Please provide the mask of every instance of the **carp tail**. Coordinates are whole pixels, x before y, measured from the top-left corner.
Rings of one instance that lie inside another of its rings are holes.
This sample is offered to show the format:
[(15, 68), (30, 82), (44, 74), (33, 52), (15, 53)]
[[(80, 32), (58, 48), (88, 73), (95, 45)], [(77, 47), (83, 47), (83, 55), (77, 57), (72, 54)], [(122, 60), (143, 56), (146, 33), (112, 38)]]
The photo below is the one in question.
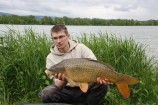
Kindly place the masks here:
[(130, 85), (135, 84), (140, 82), (135, 78), (124, 74), (119, 74), (119, 81), (115, 83), (119, 91), (123, 96), (126, 100), (130, 95), (130, 91), (128, 85)]

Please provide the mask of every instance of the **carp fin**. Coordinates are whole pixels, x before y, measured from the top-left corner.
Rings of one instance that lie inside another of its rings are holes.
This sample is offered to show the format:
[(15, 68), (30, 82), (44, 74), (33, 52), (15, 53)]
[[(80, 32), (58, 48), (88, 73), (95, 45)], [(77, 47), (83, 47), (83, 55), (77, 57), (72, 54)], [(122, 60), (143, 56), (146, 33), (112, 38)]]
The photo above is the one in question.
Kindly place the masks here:
[(127, 83), (125, 82), (118, 82), (117, 84), (116, 82), (116, 87), (117, 85), (118, 89), (125, 99), (127, 99), (129, 97), (130, 93), (130, 91)]
[(87, 92), (88, 88), (88, 83), (78, 83), (81, 90), (85, 93)]
[[(89, 58), (84, 58), (85, 59), (89, 61), (91, 61), (102, 64), (107, 67), (111, 69), (109, 70), (115, 71), (115, 69), (109, 64), (96, 60)], [(83, 58), (82, 58), (82, 59), (83, 59)]]
[(66, 81), (67, 80), (71, 87), (74, 87), (76, 83), (71, 79), (65, 76)]

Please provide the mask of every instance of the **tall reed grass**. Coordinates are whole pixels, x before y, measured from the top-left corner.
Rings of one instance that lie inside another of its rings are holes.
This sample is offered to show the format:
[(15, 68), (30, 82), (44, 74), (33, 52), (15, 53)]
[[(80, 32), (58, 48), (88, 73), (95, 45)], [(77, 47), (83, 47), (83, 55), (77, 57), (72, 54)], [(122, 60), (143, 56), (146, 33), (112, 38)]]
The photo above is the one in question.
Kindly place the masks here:
[[(0, 105), (8, 105), (12, 104), (15, 105), (20, 102), (35, 103), (40, 103), (40, 98), (39, 100), (38, 94), (46, 85), (51, 84), (51, 81), (46, 77), (44, 73), (45, 65), (45, 58), (49, 52), (49, 48), (52, 42), (47, 38), (45, 34), (41, 34), (36, 33), (31, 29), (25, 29), (25, 32), (22, 34), (14, 30), (10, 29), (3, 34), (4, 38), (3, 43), (0, 47), (0, 94), (1, 92), (0, 99)], [(154, 63), (156, 63), (154, 58), (150, 58), (146, 55), (145, 50), (146, 46), (136, 43), (132, 38), (128, 39), (120, 39), (115, 37), (115, 35), (107, 35), (109, 34), (99, 32), (98, 35), (94, 34), (89, 35), (84, 33), (82, 37), (78, 38), (78, 40), (86, 45), (91, 48), (97, 57), (100, 61), (108, 63), (114, 67), (117, 72), (123, 73), (134, 76), (140, 80), (140, 83), (135, 85), (130, 86), (131, 96), (126, 100), (122, 98), (115, 86), (111, 85), (107, 95), (104, 100), (104, 105), (119, 105), (154, 104), (158, 103), (158, 84), (157, 86), (158, 80), (157, 76), (158, 74), (158, 65)]]
[(44, 87), (42, 86), (46, 86), (48, 81), (46, 81), (46, 78), (44, 74), (45, 64), (45, 60), (46, 56), (49, 52), (50, 41), (48, 41), (46, 35), (43, 35), (35, 34), (31, 28), (25, 30), (24, 34), (22, 34), (14, 30), (11, 29), (10, 28), (8, 32), (4, 33), (4, 42), (0, 49), (0, 75), (0, 79), (2, 82), (0, 88), (1, 86), (1, 93), (4, 94), (0, 96), (1, 100), (0, 103), (6, 102), (12, 104), (16, 102), (21, 100), (22, 101), (32, 102), (36, 102), (38, 98), (38, 92)]
[(129, 105), (134, 104), (132, 105), (141, 104), (154, 104), (158, 103), (158, 94), (157, 96), (158, 91), (158, 87), (157, 82), (158, 84), (158, 78), (156, 77), (158, 74), (158, 68), (153, 65), (157, 65), (158, 62), (154, 59), (154, 55), (150, 59), (146, 54), (146, 47), (148, 46), (138, 43), (136, 43), (132, 38), (126, 39), (118, 38), (114, 35), (109, 35), (105, 33), (98, 32), (98, 35), (94, 34), (90, 34), (88, 37), (84, 32), (82, 38), (79, 38), (81, 42), (86, 44), (89, 48), (91, 48), (99, 60), (107, 63), (113, 66), (117, 72), (126, 74), (131, 75), (139, 79), (141, 83), (131, 86), (130, 87), (131, 91), (131, 95), (129, 99), (127, 100), (123, 100), (120, 94), (112, 94), (114, 93), (118, 93), (118, 90), (111, 86), (111, 89), (108, 95), (105, 99), (105, 105), (109, 104), (110, 105)]

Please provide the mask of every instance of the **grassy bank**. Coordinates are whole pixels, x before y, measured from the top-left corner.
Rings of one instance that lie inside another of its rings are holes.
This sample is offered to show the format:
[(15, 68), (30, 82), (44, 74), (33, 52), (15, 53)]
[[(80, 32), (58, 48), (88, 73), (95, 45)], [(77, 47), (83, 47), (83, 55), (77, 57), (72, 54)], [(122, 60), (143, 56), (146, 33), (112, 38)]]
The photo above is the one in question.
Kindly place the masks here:
[(5, 33), (4, 42), (2, 46), (0, 48), (0, 59), (1, 57), (0, 65), (1, 85), (0, 87), (2, 95), (0, 97), (1, 102), (0, 103), (6, 103), (6, 105), (9, 103), (15, 103), (19, 101), (26, 102), (35, 102), (39, 101), (38, 97), (38, 93), (43, 87), (47, 85), (48, 82), (44, 74), (45, 64), (45, 60), (46, 56), (49, 52), (49, 48), (48, 46), (50, 45), (45, 35), (39, 36), (41, 35), (36, 34), (31, 30), (33, 29), (26, 29), (23, 35), (13, 30), (9, 30), (9, 31)]
[[(4, 105), (15, 104), (22, 102), (33, 103), (40, 103), (40, 98), (39, 100), (38, 94), (44, 87), (51, 83), (45, 75), (44, 73), (45, 65), (45, 58), (49, 52), (49, 48), (51, 44), (51, 40), (48, 40), (46, 36), (35, 33), (30, 29), (26, 29), (24, 33), (22, 34), (11, 29), (4, 33), (3, 43), (0, 46), (0, 93), (3, 93), (0, 96), (0, 104)], [(126, 100), (122, 98), (117, 89), (114, 85), (110, 86), (108, 94), (104, 100), (105, 105), (122, 105), (149, 104), (149, 105), (158, 103), (158, 95), (155, 93), (158, 93), (158, 78), (155, 77), (158, 75), (158, 66), (153, 58), (148, 58), (145, 52), (145, 46), (136, 43), (132, 38), (123, 40), (117, 38), (113, 35), (109, 35), (105, 33), (98, 33), (98, 35), (94, 35), (92, 34), (87, 38), (86, 34), (77, 39), (81, 42), (85, 44), (90, 48), (91, 48), (99, 60), (108, 63), (113, 66), (116, 70), (118, 72), (134, 76), (140, 80), (140, 83), (132, 86), (130, 86), (131, 96)]]

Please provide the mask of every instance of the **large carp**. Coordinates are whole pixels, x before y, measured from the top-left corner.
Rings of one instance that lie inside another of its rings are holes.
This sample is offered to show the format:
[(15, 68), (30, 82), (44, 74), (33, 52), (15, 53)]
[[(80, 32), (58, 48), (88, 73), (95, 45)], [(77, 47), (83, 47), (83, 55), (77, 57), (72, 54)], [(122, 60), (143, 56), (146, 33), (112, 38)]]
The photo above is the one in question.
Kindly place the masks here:
[(72, 59), (66, 59), (57, 64), (53, 66), (48, 69), (45, 70), (45, 73), (49, 76), (51, 76), (57, 73), (61, 73), (65, 75), (65, 79), (69, 82), (70, 86), (75, 86), (76, 82), (78, 83), (80, 88), (83, 92), (87, 92), (88, 88), (88, 83), (96, 82), (97, 78), (99, 77), (102, 79), (108, 79), (109, 82), (114, 83), (115, 83), (118, 88), (120, 92), (124, 97), (124, 98), (128, 98), (130, 94), (130, 91), (128, 85), (135, 84), (139, 82), (137, 79), (128, 75), (124, 74), (117, 73), (112, 67), (106, 64), (104, 64), (95, 60), (90, 59), (86, 58), (74, 58)]

